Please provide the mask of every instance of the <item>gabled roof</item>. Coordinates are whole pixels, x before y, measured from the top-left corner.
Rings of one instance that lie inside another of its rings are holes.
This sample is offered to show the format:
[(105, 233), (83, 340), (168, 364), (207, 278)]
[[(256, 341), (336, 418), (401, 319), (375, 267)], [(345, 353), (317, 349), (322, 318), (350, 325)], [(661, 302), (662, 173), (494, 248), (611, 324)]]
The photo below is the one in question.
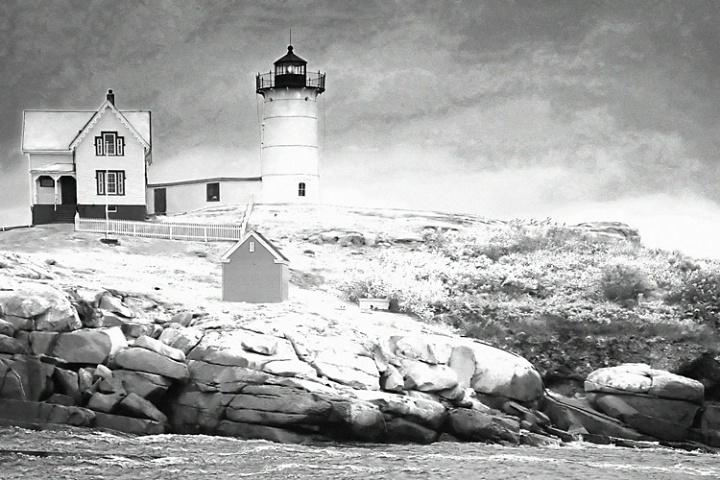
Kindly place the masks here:
[(229, 263), (233, 253), (250, 239), (252, 238), (259, 243), (269, 252), (274, 256), (274, 263), (279, 263), (288, 265), (290, 261), (274, 244), (257, 231), (251, 230), (238, 241), (235, 245), (225, 252), (221, 258), (221, 263)]
[(78, 143), (81, 135), (86, 135), (89, 130), (107, 110), (108, 104), (113, 112), (142, 144), (146, 149), (150, 149), (151, 141), (151, 119), (149, 111), (120, 111), (107, 100), (98, 110), (81, 110), (69, 111), (47, 110), (25, 110), (23, 117), (22, 149), (23, 153), (32, 152), (69, 152)]
[(72, 150), (85, 138), (92, 128), (105, 114), (109, 109), (128, 129), (132, 134), (143, 146), (147, 150), (151, 149), (148, 141), (146, 141), (127, 119), (114, 105), (110, 100), (106, 100), (84, 127), (77, 135), (70, 144), (69, 147)]

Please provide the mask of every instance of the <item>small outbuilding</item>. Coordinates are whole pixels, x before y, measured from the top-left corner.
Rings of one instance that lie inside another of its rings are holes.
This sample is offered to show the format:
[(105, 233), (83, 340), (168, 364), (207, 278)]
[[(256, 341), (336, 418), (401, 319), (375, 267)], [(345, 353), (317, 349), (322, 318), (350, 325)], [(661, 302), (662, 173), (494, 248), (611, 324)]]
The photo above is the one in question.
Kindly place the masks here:
[(222, 265), (223, 301), (258, 303), (273, 303), (288, 300), (289, 270), (289, 261), (275, 245), (257, 231), (250, 231), (233, 246), (221, 258)]

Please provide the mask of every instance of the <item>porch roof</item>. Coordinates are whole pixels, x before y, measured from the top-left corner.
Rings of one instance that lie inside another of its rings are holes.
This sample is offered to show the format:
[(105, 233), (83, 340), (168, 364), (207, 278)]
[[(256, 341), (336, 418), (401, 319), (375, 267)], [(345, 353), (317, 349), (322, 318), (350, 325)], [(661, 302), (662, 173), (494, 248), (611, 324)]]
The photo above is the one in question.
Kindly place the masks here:
[(31, 169), (31, 173), (61, 173), (74, 172), (74, 164), (62, 163), (55, 163), (41, 166)]

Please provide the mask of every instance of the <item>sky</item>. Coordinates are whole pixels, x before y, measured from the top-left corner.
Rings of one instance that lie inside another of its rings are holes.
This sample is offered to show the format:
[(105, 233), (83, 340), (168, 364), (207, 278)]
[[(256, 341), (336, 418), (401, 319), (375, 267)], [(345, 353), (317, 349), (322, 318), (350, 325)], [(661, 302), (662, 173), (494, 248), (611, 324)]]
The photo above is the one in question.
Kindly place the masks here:
[(320, 96), (321, 185), (324, 203), (476, 213), (491, 218), (552, 218), (560, 222), (623, 221), (639, 228), (646, 245), (720, 258), (720, 97), (720, 2), (713, 0), (633, 1), (551, 0), (324, 1), (2, 0), (0, 6), (0, 226), (25, 221), (29, 199), (26, 161), (19, 150), (23, 109), (98, 109), (108, 88), (115, 90), (118, 108), (152, 110), (153, 127), (153, 162), (149, 178), (182, 179), (187, 175), (231, 176), (259, 170), (258, 96), (254, 90), (254, 75), (270, 70), (274, 61), (285, 54), (291, 28), (295, 53), (308, 61), (308, 69), (327, 73), (327, 91)]

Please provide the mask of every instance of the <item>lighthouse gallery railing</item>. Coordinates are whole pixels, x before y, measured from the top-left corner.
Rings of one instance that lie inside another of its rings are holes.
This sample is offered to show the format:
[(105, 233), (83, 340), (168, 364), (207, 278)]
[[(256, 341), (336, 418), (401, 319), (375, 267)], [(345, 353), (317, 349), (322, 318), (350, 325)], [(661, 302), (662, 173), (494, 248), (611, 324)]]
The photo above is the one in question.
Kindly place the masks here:
[[(318, 88), (321, 92), (325, 90), (325, 74), (320, 72), (307, 72), (305, 75), (305, 86), (309, 88)], [(276, 85), (274, 72), (263, 73), (256, 76), (256, 91), (267, 88), (274, 88)]]

